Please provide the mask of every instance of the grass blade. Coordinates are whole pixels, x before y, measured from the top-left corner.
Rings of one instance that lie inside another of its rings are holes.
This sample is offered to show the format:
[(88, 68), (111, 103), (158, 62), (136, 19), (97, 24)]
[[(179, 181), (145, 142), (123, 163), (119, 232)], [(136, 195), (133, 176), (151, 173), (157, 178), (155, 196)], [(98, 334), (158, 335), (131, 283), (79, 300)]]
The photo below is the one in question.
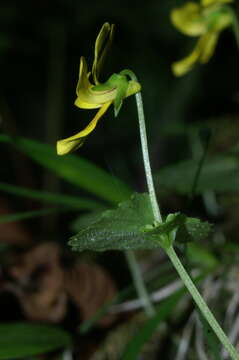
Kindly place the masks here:
[(5, 192), (10, 193), (16, 196), (31, 198), (36, 199), (42, 202), (51, 203), (65, 206), (81, 210), (93, 210), (104, 209), (104, 206), (99, 202), (86, 198), (80, 197), (76, 197), (55, 193), (45, 192), (17, 186), (7, 184), (7, 183), (0, 182), (0, 190)]
[(23, 358), (36, 355), (63, 348), (71, 346), (71, 338), (68, 333), (55, 326), (34, 324), (24, 323), (10, 323), (8, 324), (0, 324), (0, 360), (5, 360)]
[(0, 142), (7, 143), (12, 145), (27, 155), (40, 165), (49, 169), (65, 180), (86, 190), (112, 203), (117, 203), (130, 197), (131, 191), (126, 184), (117, 178), (109, 174), (94, 164), (81, 157), (74, 155), (68, 155), (63, 157), (56, 154), (56, 150), (50, 145), (41, 143), (34, 140), (27, 139), (22, 137), (12, 137), (5, 135), (0, 135)]
[(36, 217), (43, 216), (53, 213), (60, 212), (69, 211), (69, 208), (60, 208), (62, 209), (56, 208), (48, 208), (44, 209), (31, 211), (28, 211), (10, 214), (0, 216), (0, 224), (3, 223), (19, 221), (28, 219)]

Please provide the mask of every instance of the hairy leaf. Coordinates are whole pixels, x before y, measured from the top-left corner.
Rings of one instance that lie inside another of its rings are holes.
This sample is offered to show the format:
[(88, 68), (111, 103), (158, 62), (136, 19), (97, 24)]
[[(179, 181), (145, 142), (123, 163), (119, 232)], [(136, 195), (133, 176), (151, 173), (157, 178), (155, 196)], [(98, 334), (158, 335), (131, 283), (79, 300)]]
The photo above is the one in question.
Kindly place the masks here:
[(185, 242), (200, 241), (208, 237), (212, 230), (212, 226), (207, 222), (203, 222), (199, 219), (197, 218), (193, 218), (185, 217), (185, 220), (178, 229), (176, 236), (176, 242), (185, 243)]
[(78, 234), (74, 236), (70, 239), (69, 244), (75, 251), (90, 250), (100, 251), (113, 250), (146, 249), (153, 249), (161, 246), (165, 248), (169, 247), (174, 241), (176, 232), (183, 228), (183, 232), (187, 238), (197, 238), (197, 233), (199, 237), (208, 234), (204, 225), (198, 219), (188, 218), (184, 215), (179, 213), (173, 214), (169, 214), (164, 222), (160, 223), (155, 223), (149, 196), (148, 194), (135, 194), (127, 201), (119, 204), (118, 208), (112, 210), (108, 210), (92, 218), (94, 220), (91, 224), (86, 220), (86, 226), (82, 226)]

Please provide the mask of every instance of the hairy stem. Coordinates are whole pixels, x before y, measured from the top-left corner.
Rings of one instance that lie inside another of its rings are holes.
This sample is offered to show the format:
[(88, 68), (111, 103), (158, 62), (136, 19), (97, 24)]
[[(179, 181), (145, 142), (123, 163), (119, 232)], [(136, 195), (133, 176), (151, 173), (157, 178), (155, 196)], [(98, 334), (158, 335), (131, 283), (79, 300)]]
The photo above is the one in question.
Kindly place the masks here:
[[(230, 342), (228, 338), (220, 326), (204, 300), (198, 291), (196, 287), (181, 262), (174, 250), (173, 245), (168, 248), (164, 248), (171, 261), (187, 289), (191, 295), (196, 304), (211, 327), (217, 336), (220, 341), (231, 356), (233, 360), (239, 360), (239, 354), (235, 348)], [(138, 113), (140, 132), (141, 142), (145, 171), (149, 193), (153, 211), (155, 220), (162, 223), (162, 219), (158, 204), (154, 187), (150, 163), (148, 150), (147, 139), (143, 106), (142, 98), (141, 93), (136, 93), (136, 100)], [(125, 70), (120, 74), (124, 75), (128, 75), (132, 80), (137, 81), (137, 78), (131, 70)], [(141, 275), (137, 269), (135, 275), (139, 275), (142, 281)], [(142, 296), (146, 295), (150, 302), (147, 292)], [(136, 278), (135, 281), (136, 284)]]
[[(142, 152), (144, 165), (147, 184), (149, 194), (152, 206), (152, 208), (155, 220), (162, 223), (162, 218), (156, 196), (153, 180), (149, 156), (147, 137), (145, 122), (145, 118), (142, 98), (141, 91), (135, 95), (138, 115), (140, 134)], [(138, 81), (136, 75), (130, 70), (125, 70), (120, 73), (123, 75), (128, 75), (133, 81)]]
[(220, 341), (228, 352), (233, 360), (239, 360), (239, 354), (235, 348), (230, 342), (228, 338), (220, 326), (204, 300), (200, 294), (197, 289), (181, 262), (172, 246), (166, 250), (166, 252), (182, 280), (185, 286), (188, 290), (196, 304), (207, 321), (217, 336)]

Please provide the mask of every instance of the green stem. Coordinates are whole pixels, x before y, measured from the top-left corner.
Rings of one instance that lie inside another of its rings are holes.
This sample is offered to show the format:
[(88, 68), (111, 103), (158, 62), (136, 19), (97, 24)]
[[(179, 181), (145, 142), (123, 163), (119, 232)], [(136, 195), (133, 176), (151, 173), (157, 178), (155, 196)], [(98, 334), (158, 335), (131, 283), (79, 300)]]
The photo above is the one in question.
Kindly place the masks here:
[[(140, 132), (141, 145), (144, 164), (146, 178), (148, 189), (153, 211), (154, 217), (157, 222), (162, 222), (162, 218), (156, 196), (153, 180), (149, 156), (147, 137), (144, 112), (142, 99), (141, 92), (140, 92), (135, 95), (136, 99), (137, 108), (139, 124)], [(128, 75), (133, 81), (138, 81), (136, 75), (130, 70), (124, 70), (120, 73), (123, 75)]]
[(154, 315), (155, 311), (153, 306), (151, 302), (144, 283), (139, 266), (136, 259), (134, 252), (130, 250), (129, 250), (125, 252), (125, 253), (129, 266), (136, 289), (139, 296), (143, 303), (143, 305), (145, 309), (146, 314), (150, 317)]
[[(147, 184), (153, 212), (155, 220), (162, 223), (162, 219), (157, 200), (154, 186), (152, 174), (149, 157), (147, 138), (145, 123), (145, 118), (144, 114), (143, 103), (141, 93), (136, 93), (136, 100), (140, 132), (141, 143), (144, 165), (146, 177)], [(127, 251), (126, 256), (138, 294), (141, 299), (143, 303), (145, 308), (145, 312), (150, 316), (155, 315), (155, 310), (152, 304), (145, 286), (139, 267), (134, 254), (132, 251)], [(134, 81), (138, 81), (136, 75), (130, 70), (123, 70), (120, 74), (128, 76)]]
[(239, 360), (239, 354), (235, 348), (230, 342), (228, 338), (218, 323), (216, 319), (212, 313), (202, 297), (198, 291), (196, 287), (186, 271), (177, 255), (172, 246), (166, 250), (166, 252), (182, 280), (184, 284), (190, 293), (196, 304), (205, 318), (208, 322), (220, 341), (224, 346), (230, 355), (233, 360)]
[[(174, 250), (175, 249), (171, 246), (168, 248), (164, 248), (171, 261), (189, 292), (205, 318), (208, 322), (217, 336), (228, 352), (231, 356), (233, 360), (239, 360), (239, 354), (232, 344), (230, 342), (202, 297), (188, 274)], [(141, 143), (145, 170), (148, 188), (155, 220), (162, 222), (162, 219), (159, 208), (155, 192), (150, 164), (148, 150), (145, 122), (141, 93), (136, 93), (136, 99), (140, 129)], [(125, 70), (120, 73), (123, 75), (128, 75), (132, 80), (137, 81), (137, 78), (133, 72), (129, 70)], [(136, 277), (140, 275), (140, 280), (142, 280), (139, 270), (140, 269), (132, 268), (131, 271), (134, 272), (135, 279), (134, 280), (136, 285)], [(146, 295), (148, 299), (148, 295), (146, 291), (145, 295), (141, 294), (141, 298)], [(143, 284), (144, 291), (145, 290), (144, 283)], [(133, 259), (130, 259), (131, 264)]]
[(154, 217), (156, 221), (161, 222), (162, 222), (162, 218), (157, 200), (154, 186), (151, 168), (149, 157), (147, 138), (147, 137), (144, 114), (143, 103), (142, 99), (141, 92), (140, 92), (136, 94), (136, 101), (138, 113), (139, 122), (140, 134), (142, 151), (144, 164), (145, 172), (147, 183), (149, 194), (151, 201)]

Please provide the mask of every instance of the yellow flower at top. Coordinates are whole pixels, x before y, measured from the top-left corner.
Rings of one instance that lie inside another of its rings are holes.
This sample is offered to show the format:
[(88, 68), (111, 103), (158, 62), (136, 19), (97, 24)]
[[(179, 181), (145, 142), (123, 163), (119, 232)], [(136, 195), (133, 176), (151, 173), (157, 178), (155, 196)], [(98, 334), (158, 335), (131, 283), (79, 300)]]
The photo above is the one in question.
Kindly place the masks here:
[(171, 21), (177, 29), (186, 35), (199, 37), (192, 53), (185, 58), (172, 64), (172, 70), (176, 76), (180, 76), (191, 70), (192, 67), (198, 62), (202, 64), (207, 63), (213, 54), (221, 31), (230, 26), (233, 21), (231, 12), (225, 4), (233, 2), (235, 0), (201, 0), (200, 3), (190, 2), (186, 3), (183, 7), (173, 9), (171, 13)]
[(95, 116), (85, 128), (73, 136), (57, 141), (57, 155), (64, 155), (73, 151), (82, 146), (86, 138), (95, 128), (99, 120), (113, 103), (116, 117), (125, 98), (140, 91), (141, 87), (139, 83), (132, 80), (128, 80), (126, 76), (120, 73), (111, 75), (109, 79), (104, 83), (99, 83), (99, 75), (108, 49), (111, 44), (114, 30), (114, 25), (110, 25), (109, 23), (105, 23), (102, 27), (97, 37), (95, 44), (94, 59), (91, 71), (88, 72), (87, 64), (85, 58), (81, 56), (80, 63), (79, 78), (76, 89), (77, 97), (75, 101), (76, 106), (83, 109), (99, 109)]

